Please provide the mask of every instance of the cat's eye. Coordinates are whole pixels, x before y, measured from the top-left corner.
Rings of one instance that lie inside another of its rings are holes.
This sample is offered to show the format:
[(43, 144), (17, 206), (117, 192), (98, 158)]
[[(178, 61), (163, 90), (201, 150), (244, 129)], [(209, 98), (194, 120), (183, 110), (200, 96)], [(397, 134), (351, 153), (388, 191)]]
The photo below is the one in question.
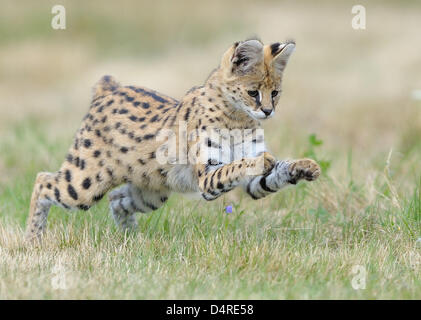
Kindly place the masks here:
[(259, 93), (257, 90), (251, 90), (253, 91), (248, 91), (248, 94), (252, 97), (257, 97)]
[(279, 91), (275, 90), (271, 92), (271, 96), (274, 97), (276, 97), (278, 95)]

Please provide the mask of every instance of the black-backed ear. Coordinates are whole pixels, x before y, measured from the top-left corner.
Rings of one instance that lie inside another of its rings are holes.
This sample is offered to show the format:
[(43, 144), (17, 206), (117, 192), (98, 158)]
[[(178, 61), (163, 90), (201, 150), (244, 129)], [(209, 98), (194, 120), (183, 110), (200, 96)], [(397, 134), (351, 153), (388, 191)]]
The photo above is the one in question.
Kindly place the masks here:
[(291, 55), (295, 50), (296, 45), (294, 41), (288, 41), (284, 43), (275, 43), (270, 46), (270, 53), (273, 58), (272, 63), (272, 64), (274, 68), (277, 72), (282, 73), (284, 70)]
[(262, 63), (264, 58), (263, 51), (263, 45), (260, 41), (256, 40), (249, 40), (242, 42), (234, 44), (234, 52), (231, 58), (232, 68), (232, 72), (239, 75), (243, 75), (253, 71), (254, 67), (255, 67)]

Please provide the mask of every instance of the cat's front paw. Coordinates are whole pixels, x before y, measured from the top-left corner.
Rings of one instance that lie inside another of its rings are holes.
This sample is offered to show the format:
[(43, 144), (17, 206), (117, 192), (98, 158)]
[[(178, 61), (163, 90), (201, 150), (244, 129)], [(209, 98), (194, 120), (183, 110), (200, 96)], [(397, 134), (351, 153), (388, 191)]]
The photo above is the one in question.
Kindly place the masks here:
[(262, 156), (264, 160), (264, 174), (268, 174), (275, 166), (276, 162), (276, 158), (269, 153), (268, 152), (264, 152), (262, 155)]
[(292, 184), (296, 184), (299, 180), (304, 179), (308, 181), (314, 181), (319, 177), (321, 173), (321, 169), (319, 165), (315, 161), (311, 159), (301, 159), (295, 160), (289, 165), (288, 171), (290, 179), (287, 181)]

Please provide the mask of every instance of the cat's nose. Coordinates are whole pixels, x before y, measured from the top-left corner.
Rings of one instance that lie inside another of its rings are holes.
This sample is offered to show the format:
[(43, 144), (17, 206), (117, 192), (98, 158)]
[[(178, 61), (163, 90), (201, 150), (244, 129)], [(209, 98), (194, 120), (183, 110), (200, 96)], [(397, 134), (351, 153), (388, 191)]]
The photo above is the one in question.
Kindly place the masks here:
[(272, 112), (272, 109), (266, 109), (262, 108), (263, 113), (267, 116), (265, 117), (269, 116)]

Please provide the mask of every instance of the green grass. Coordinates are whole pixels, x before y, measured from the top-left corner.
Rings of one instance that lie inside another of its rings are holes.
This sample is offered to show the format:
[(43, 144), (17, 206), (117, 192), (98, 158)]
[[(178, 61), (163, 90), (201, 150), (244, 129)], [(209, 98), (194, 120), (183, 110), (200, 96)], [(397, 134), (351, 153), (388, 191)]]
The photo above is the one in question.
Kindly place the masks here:
[[(396, 191), (393, 179), (380, 171), (372, 186), (380, 192), (371, 199), (367, 196), (368, 190), (365, 184), (352, 178), (352, 163), (348, 163), (346, 183), (336, 183), (327, 169), (321, 180), (312, 184), (303, 183), (272, 196), (263, 201), (252, 201), (242, 194), (235, 200), (229, 197), (213, 202), (186, 200), (177, 195), (172, 196), (167, 205), (153, 213), (139, 216), (139, 227), (136, 233), (124, 234), (117, 230), (109, 216), (106, 199), (89, 211), (68, 212), (58, 208), (52, 208), (43, 245), (38, 248), (27, 248), (23, 241), (23, 231), (35, 172), (46, 166), (53, 170), (64, 153), (65, 142), (47, 138), (39, 123), (33, 119), (15, 126), (13, 133), (0, 144), (6, 165), (20, 172), (13, 183), (2, 183), (0, 191), (0, 254), (0, 299), (32, 298), (120, 298), (159, 299), (166, 298), (189, 299), (205, 298), (220, 299), (312, 299), (317, 298), (372, 299), (419, 298), (421, 294), (421, 249), (415, 245), (421, 229), (421, 186), (419, 180), (414, 180), (412, 192), (405, 195)], [(367, 271), (366, 290), (354, 290), (351, 285), (352, 269), (356, 265), (364, 266)], [(19, 157), (25, 147), (44, 150), (49, 156), (47, 161), (42, 152), (33, 152), (31, 158)], [(53, 289), (57, 275), (66, 282), (66, 289)], [(223, 212), (226, 204), (234, 204), (234, 211), (231, 215)], [(320, 143), (309, 147), (316, 157)], [(11, 149), (12, 142), (20, 146)]]

